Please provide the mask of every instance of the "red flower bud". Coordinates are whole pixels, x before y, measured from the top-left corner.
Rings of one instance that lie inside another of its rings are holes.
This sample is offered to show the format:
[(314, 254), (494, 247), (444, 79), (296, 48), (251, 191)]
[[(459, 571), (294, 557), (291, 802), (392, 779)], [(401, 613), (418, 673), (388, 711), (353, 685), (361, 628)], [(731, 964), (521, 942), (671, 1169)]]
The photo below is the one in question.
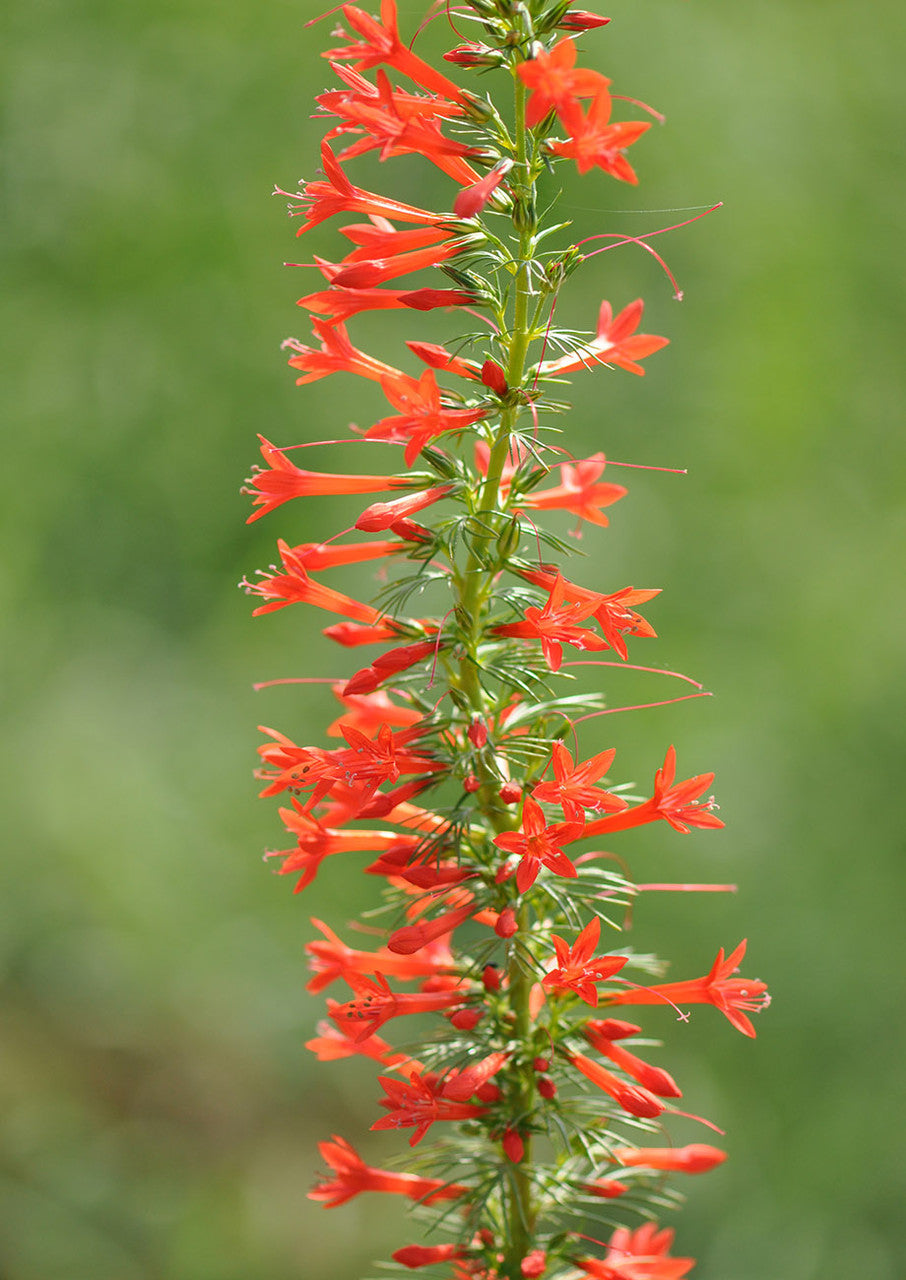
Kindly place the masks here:
[(546, 1255), (543, 1250), (537, 1249), (532, 1251), (523, 1258), (520, 1267), (521, 1273), (525, 1280), (535, 1280), (543, 1276), (547, 1263)]
[(478, 301), (478, 297), (473, 293), (462, 290), (453, 290), (424, 288), (400, 295), (400, 302), (405, 306), (422, 311), (425, 311), (441, 307), (462, 306), (473, 304)]
[(512, 781), (507, 781), (500, 787), (499, 794), (504, 803), (509, 804), (514, 804), (521, 800), (522, 796), (522, 788), (516, 783)]
[(500, 989), (502, 982), (502, 974), (497, 964), (489, 963), (484, 968), (482, 976), (482, 980), (485, 990), (490, 992), (494, 992)]
[(463, 789), (468, 793), (473, 793), (478, 791), (480, 787), (480, 780), (474, 773), (470, 773), (463, 779)]
[(471, 1031), (481, 1021), (484, 1016), (485, 1010), (480, 1008), (469, 1008), (457, 1010), (449, 1015), (449, 1020), (453, 1026), (462, 1031)]
[(539, 1056), (534, 1059), (533, 1064), (533, 1069), (538, 1072), (544, 1072), (548, 1071), (550, 1064), (549, 1059)]
[(486, 724), (482, 720), (475, 718), (468, 727), (467, 734), (468, 738), (472, 745), (477, 749), (484, 747), (488, 739), (488, 732)]
[(523, 1160), (524, 1156), (524, 1143), (522, 1138), (519, 1133), (515, 1130), (508, 1128), (503, 1135), (502, 1143), (503, 1149), (508, 1158), (512, 1163), (517, 1164)]
[(550, 1100), (556, 1096), (557, 1091), (555, 1083), (549, 1076), (542, 1075), (538, 1077), (537, 1085), (539, 1094), (545, 1099)]
[(584, 31), (608, 24), (612, 19), (591, 12), (578, 10), (570, 10), (562, 17), (558, 25), (562, 29), (573, 31)]
[(505, 939), (511, 937), (518, 932), (518, 924), (514, 911), (508, 907), (501, 912), (494, 929), (495, 933), (500, 937)]
[(483, 209), (490, 197), (503, 180), (513, 165), (511, 158), (502, 161), (483, 178), (472, 186), (462, 189), (454, 201), (454, 212), (458, 218), (468, 219), (477, 216)]
[(481, 1102), (488, 1103), (493, 1103), (499, 1101), (502, 1096), (501, 1089), (492, 1081), (487, 1081), (475, 1090), (475, 1095)]
[(617, 1199), (629, 1190), (628, 1185), (612, 1178), (588, 1184), (584, 1187), (585, 1192), (599, 1198), (608, 1199)]
[(489, 359), (484, 362), (481, 372), (481, 380), (484, 385), (500, 396), (505, 395), (508, 389), (504, 371), (495, 361)]

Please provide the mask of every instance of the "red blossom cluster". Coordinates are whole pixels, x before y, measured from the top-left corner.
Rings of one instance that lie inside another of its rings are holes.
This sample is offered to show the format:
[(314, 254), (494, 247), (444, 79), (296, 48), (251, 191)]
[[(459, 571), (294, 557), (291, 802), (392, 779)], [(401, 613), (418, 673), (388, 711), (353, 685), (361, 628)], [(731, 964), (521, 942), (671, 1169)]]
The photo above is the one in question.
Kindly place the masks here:
[[(629, 669), (629, 645), (657, 634), (641, 612), (659, 589), (573, 581), (544, 556), (568, 545), (536, 524), (542, 513), (569, 515), (602, 530), (626, 487), (604, 479), (606, 456), (575, 457), (555, 441), (551, 385), (568, 373), (603, 367), (635, 373), (668, 339), (639, 332), (641, 299), (615, 312), (603, 301), (595, 334), (582, 339), (553, 327), (554, 306), (564, 281), (583, 258), (577, 245), (549, 249), (539, 199), (549, 168), (567, 159), (626, 183), (638, 181), (625, 153), (650, 126), (646, 121), (614, 121), (610, 79), (578, 64), (576, 36), (609, 20), (559, 3), (468, 0), (462, 11), (480, 20), (483, 37), (446, 55), (459, 68), (495, 69), (514, 97), (513, 118), (427, 63), (399, 32), (394, 0), (382, 0), (379, 17), (347, 3), (326, 60), (337, 82), (316, 98), (327, 132), (321, 150), (323, 173), (290, 197), (300, 236), (336, 216), (362, 218), (338, 228), (353, 247), (337, 261), (315, 260), (326, 286), (298, 300), (311, 317), (312, 339), (285, 343), (299, 385), (339, 374), (360, 378), (364, 396), (384, 397), (352, 444), (388, 446), (400, 462), (388, 475), (304, 470), (267, 439), (247, 487), (254, 522), (287, 504), (338, 496), (383, 495), (350, 515), (346, 532), (318, 542), (277, 541), (280, 562), (243, 583), (260, 616), (302, 602), (339, 617), (323, 633), (343, 648), (373, 648), (369, 662), (331, 684), (342, 711), (325, 732), (334, 745), (302, 744), (282, 729), (262, 728), (261, 796), (276, 797), (291, 846), (268, 854), (304, 891), (329, 857), (375, 878), (386, 910), (380, 946), (353, 948), (319, 918), (308, 946), (312, 992), (337, 991), (308, 1046), (320, 1060), (370, 1059), (379, 1070), (374, 1130), (406, 1130), (414, 1147), (438, 1124), (445, 1137), (420, 1173), (369, 1166), (342, 1136), (320, 1144), (328, 1171), (309, 1196), (331, 1208), (367, 1191), (404, 1196), (452, 1239), (400, 1247), (392, 1258), (402, 1272), (428, 1267), (451, 1280), (679, 1280), (694, 1260), (671, 1255), (672, 1232), (655, 1226), (618, 1227), (593, 1257), (577, 1227), (601, 1202), (622, 1199), (644, 1213), (667, 1173), (701, 1173), (721, 1163), (725, 1152), (701, 1143), (673, 1146), (663, 1125), (682, 1093), (670, 1073), (651, 1062), (642, 1026), (607, 1015), (627, 1005), (677, 1011), (710, 1003), (746, 1035), (767, 997), (764, 983), (736, 976), (745, 941), (698, 979), (665, 982), (656, 962), (625, 947), (607, 950), (643, 889), (710, 886), (637, 886), (599, 840), (662, 821), (679, 833), (719, 828), (709, 771), (677, 781), (676, 751), (670, 745), (645, 799), (609, 780), (616, 750), (581, 751), (577, 727), (604, 710), (599, 693), (564, 693), (565, 649), (600, 655), (586, 665)], [(356, 185), (346, 168), (371, 151), (381, 160), (422, 155), (452, 184), (447, 210), (431, 211)], [(346, 327), (364, 312), (453, 312), (460, 335), (453, 341), (410, 340), (398, 366), (356, 347)], [(415, 1053), (389, 1045), (380, 1034), (398, 1019), (427, 1029)], [(363, 565), (377, 563), (383, 586), (373, 602), (361, 601)], [(320, 579), (333, 571), (359, 573), (353, 595)], [(537, 1134), (559, 1145), (555, 1166), (535, 1146)], [(569, 1194), (577, 1206), (575, 1229), (561, 1227)], [(438, 602), (421, 617), (409, 605), (421, 598)]]

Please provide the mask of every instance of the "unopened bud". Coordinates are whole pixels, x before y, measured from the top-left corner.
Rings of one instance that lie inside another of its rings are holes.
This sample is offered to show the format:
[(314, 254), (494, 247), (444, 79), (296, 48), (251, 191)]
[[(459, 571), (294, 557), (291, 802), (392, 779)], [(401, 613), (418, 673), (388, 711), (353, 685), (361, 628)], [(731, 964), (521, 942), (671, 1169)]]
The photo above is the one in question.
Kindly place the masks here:
[(501, 366), (491, 359), (487, 359), (482, 366), (481, 375), (481, 380), (484, 385), (500, 396), (504, 396), (507, 392), (508, 388), (504, 371)]
[(522, 194), (515, 199), (512, 211), (512, 220), (515, 229), (520, 232), (531, 232), (535, 230), (537, 224), (534, 201), (528, 194)]
[(512, 908), (507, 907), (500, 914), (494, 928), (495, 933), (500, 937), (505, 939), (511, 937), (517, 933), (519, 928), (515, 913)]
[(514, 515), (497, 538), (496, 545), (497, 556), (500, 561), (506, 561), (517, 550), (521, 536), (521, 522), (518, 516)]
[(507, 781), (499, 788), (499, 796), (504, 803), (509, 804), (517, 803), (522, 797), (522, 788), (516, 783), (512, 781)]
[(556, 25), (563, 29), (573, 31), (583, 31), (593, 29), (608, 24), (612, 19), (588, 11), (574, 10), (568, 10)]
[(484, 747), (488, 740), (488, 732), (487, 727), (483, 720), (476, 717), (469, 726), (467, 730), (467, 735), (470, 742), (476, 749), (480, 749)]
[(502, 1143), (503, 1149), (508, 1158), (512, 1163), (517, 1164), (523, 1160), (524, 1156), (524, 1143), (522, 1138), (516, 1130), (511, 1129), (507, 1129), (503, 1136)]
[(544, 1275), (547, 1265), (546, 1253), (540, 1249), (534, 1249), (523, 1258), (520, 1265), (521, 1274), (524, 1280), (537, 1280)]
[(537, 1072), (548, 1072), (550, 1065), (550, 1061), (546, 1057), (538, 1056), (533, 1061), (533, 1069)]
[(481, 784), (477, 775), (473, 773), (469, 773), (463, 780), (463, 788), (467, 793), (472, 794), (478, 791)]
[(486, 991), (491, 992), (495, 992), (500, 989), (502, 982), (502, 975), (498, 965), (490, 963), (484, 967), (482, 975), (482, 982)]
[(556, 1096), (557, 1090), (554, 1082), (549, 1076), (543, 1075), (538, 1078), (537, 1085), (539, 1094), (545, 1099), (550, 1100)]
[(466, 1031), (470, 1031), (483, 1019), (485, 1010), (482, 1008), (468, 1008), (457, 1010), (448, 1016), (451, 1024), (459, 1030)]

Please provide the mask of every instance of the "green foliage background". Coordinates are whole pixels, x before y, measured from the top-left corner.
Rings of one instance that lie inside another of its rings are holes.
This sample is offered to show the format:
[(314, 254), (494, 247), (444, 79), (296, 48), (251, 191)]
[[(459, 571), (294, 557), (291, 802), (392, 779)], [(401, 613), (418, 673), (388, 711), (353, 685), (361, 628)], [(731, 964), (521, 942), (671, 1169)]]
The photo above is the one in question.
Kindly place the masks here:
[[(369, 1067), (318, 1068), (303, 1047), (319, 1008), (304, 992), (309, 913), (340, 923), (366, 903), (368, 888), (331, 866), (302, 900), (262, 868), (257, 851), (281, 839), (274, 810), (255, 804), (251, 772), (258, 719), (317, 741), (330, 697), (249, 689), (253, 679), (347, 670), (301, 609), (256, 622), (232, 583), (273, 558), (273, 539), (328, 535), (350, 520), (345, 500), (317, 500), (246, 528), (247, 501), (237, 496), (260, 430), (279, 443), (335, 436), (379, 407), (347, 379), (296, 390), (277, 344), (307, 326), (292, 304), (316, 277), (282, 270), (282, 260), (336, 249), (330, 230), (301, 250), (269, 189), (314, 172), (319, 129), (308, 113), (328, 74), (318, 57), (330, 24), (305, 30), (311, 0), (14, 1), (4, 20), (5, 268), (4, 719), (3, 1053), (1, 1057), (0, 1269), (6, 1280), (355, 1280), (412, 1234), (400, 1206), (359, 1202), (329, 1215), (304, 1199), (318, 1166), (315, 1141), (339, 1130), (379, 1161), (400, 1144), (366, 1133), (376, 1111)], [(646, 781), (672, 739), (687, 774), (716, 767), (725, 834), (632, 833), (621, 847), (643, 879), (735, 879), (739, 896), (644, 901), (632, 938), (673, 958), (675, 976), (699, 973), (718, 947), (750, 936), (749, 974), (770, 980), (775, 1002), (749, 1043), (706, 1009), (684, 1027), (663, 1019), (664, 1061), (685, 1086), (687, 1104), (726, 1125), (731, 1159), (722, 1170), (693, 1183), (677, 1246), (699, 1257), (700, 1280), (896, 1280), (905, 1273), (903, 1099), (902, 821), (904, 548), (902, 25), (895, 0), (743, 3), (613, 0), (611, 27), (583, 40), (587, 61), (669, 116), (638, 145), (639, 190), (593, 175), (567, 191), (583, 230), (648, 230), (689, 215), (660, 212), (725, 201), (723, 211), (660, 242), (687, 292), (679, 307), (649, 256), (628, 248), (599, 258), (571, 283), (560, 319), (590, 328), (599, 298), (647, 298), (646, 328), (672, 337), (644, 381), (614, 372), (576, 380), (570, 445), (626, 460), (690, 468), (686, 479), (637, 471), (607, 533), (586, 536), (588, 585), (666, 587), (651, 616), (662, 635), (637, 658), (699, 675), (717, 698), (601, 721), (595, 746), (618, 745), (622, 776)], [(379, 175), (409, 199), (448, 204), (449, 183), (409, 161)], [(417, 325), (362, 322), (354, 334), (393, 360)], [(668, 695), (664, 683), (615, 674), (607, 689), (614, 705)], [(307, 457), (322, 470), (350, 466), (348, 450)]]

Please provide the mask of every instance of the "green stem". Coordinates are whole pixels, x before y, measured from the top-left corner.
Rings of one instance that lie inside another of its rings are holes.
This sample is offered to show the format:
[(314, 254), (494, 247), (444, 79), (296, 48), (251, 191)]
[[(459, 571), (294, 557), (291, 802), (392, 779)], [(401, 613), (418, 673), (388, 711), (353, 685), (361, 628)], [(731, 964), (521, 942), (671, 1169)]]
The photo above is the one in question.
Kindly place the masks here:
[[(456, 579), (460, 617), (468, 620), (467, 650), (457, 683), (473, 714), (486, 715), (485, 698), (478, 674), (478, 655), (484, 632), (484, 616), (495, 572), (488, 562), (492, 541), (499, 531), (500, 484), (520, 406), (514, 401), (503, 409), (498, 430), (491, 447), (487, 472), (478, 494), (476, 517), (483, 525), (474, 536), (464, 573)], [(514, 181), (519, 244), (513, 292), (512, 316), (506, 351), (506, 381), (513, 392), (522, 388), (532, 329), (529, 313), (532, 293), (530, 266), (535, 251), (534, 178), (529, 150), (530, 135), (526, 125), (526, 88), (515, 74), (515, 150)], [(533, 1200), (531, 1135), (523, 1132), (524, 1160), (508, 1168), (506, 1206), (507, 1228), (501, 1279), (521, 1280), (521, 1261), (533, 1248), (537, 1210)], [(531, 1054), (530, 996), (533, 979), (518, 957), (519, 947), (513, 945), (508, 970), (508, 992), (514, 1039), (521, 1045), (507, 1087), (514, 1117), (529, 1114), (533, 1108), (535, 1085)], [(499, 800), (499, 782), (489, 767), (484, 769), (475, 799), (489, 828), (498, 833), (515, 826), (514, 814)], [(529, 937), (531, 920), (526, 902), (517, 905), (518, 937)]]

